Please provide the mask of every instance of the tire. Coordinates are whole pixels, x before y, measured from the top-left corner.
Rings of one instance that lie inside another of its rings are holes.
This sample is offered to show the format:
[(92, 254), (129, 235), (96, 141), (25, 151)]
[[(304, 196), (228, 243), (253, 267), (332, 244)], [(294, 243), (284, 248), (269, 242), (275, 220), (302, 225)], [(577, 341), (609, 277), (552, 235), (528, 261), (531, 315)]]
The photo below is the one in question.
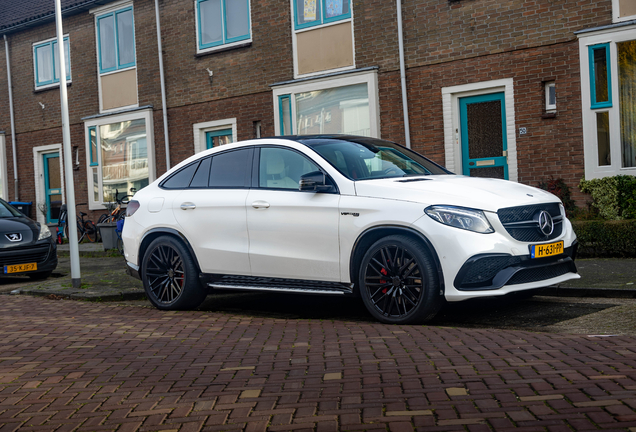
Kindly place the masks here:
[(50, 271), (38, 272), (28, 274), (29, 278), (33, 280), (43, 280), (47, 278), (52, 274), (52, 270), (48, 270)]
[(92, 243), (96, 242), (98, 239), (98, 231), (95, 225), (92, 221), (86, 221), (84, 224), (85, 239), (86, 238)]
[(419, 242), (408, 237), (400, 235), (391, 235), (376, 241), (367, 251), (361, 261), (358, 280), (358, 285), (363, 302), (372, 316), (383, 323), (394, 324), (414, 324), (429, 321), (437, 314), (443, 303), (443, 298), (440, 294), (440, 285), (435, 264), (428, 250)]
[[(77, 231), (77, 238), (79, 244), (83, 239), (84, 234), (83, 232), (83, 228), (81, 227), (79, 222), (75, 222), (77, 223), (73, 225)], [(64, 228), (64, 233), (67, 238), (70, 242), (69, 230), (69, 226), (71, 226), (67, 223)]]
[(197, 308), (204, 300), (207, 294), (207, 289), (200, 284), (198, 276), (199, 272), (190, 254), (181, 241), (169, 236), (161, 236), (152, 241), (141, 260), (141, 276), (146, 294), (152, 304), (160, 310), (187, 310)]
[(99, 218), (97, 224), (106, 222), (109, 217), (109, 215), (107, 214), (101, 214)]

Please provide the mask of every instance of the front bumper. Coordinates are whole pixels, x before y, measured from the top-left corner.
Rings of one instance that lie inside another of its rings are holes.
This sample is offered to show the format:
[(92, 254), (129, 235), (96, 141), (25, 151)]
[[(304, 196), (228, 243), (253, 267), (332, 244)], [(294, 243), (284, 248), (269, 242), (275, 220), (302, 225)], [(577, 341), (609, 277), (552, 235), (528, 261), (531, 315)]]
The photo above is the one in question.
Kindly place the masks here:
[[(439, 259), (443, 282), (444, 298), (450, 302), (461, 301), (475, 298), (501, 296), (516, 292), (545, 287), (581, 277), (576, 272), (574, 261), (576, 251), (576, 237), (568, 220), (564, 219), (561, 233), (555, 238), (548, 240), (551, 243), (563, 240), (565, 253), (554, 257), (538, 259), (531, 259), (529, 253), (529, 245), (548, 242), (531, 243), (514, 239), (505, 229), (496, 214), (485, 212), (495, 232), (490, 234), (481, 234), (440, 224), (427, 216), (421, 217), (413, 225), (429, 239)], [(481, 270), (477, 265), (485, 265)], [(485, 276), (479, 277), (483, 272)]]
[(33, 263), (37, 263), (37, 270), (33, 271), (17, 273), (11, 273), (11, 275), (26, 275), (36, 273), (51, 271), (55, 269), (58, 263), (57, 252), (57, 245), (52, 241), (41, 241), (41, 243), (32, 244), (27, 246), (0, 249), (0, 273), (4, 274), (6, 266), (12, 265)]
[(497, 290), (506, 285), (510, 286), (547, 280), (562, 276), (568, 273), (576, 273), (577, 269), (574, 263), (578, 243), (574, 242), (572, 246), (565, 249), (563, 254), (545, 258), (533, 259), (528, 255), (524, 256), (514, 256), (507, 254), (481, 254), (470, 258), (461, 268), (454, 281), (454, 287), (461, 291), (480, 291)]

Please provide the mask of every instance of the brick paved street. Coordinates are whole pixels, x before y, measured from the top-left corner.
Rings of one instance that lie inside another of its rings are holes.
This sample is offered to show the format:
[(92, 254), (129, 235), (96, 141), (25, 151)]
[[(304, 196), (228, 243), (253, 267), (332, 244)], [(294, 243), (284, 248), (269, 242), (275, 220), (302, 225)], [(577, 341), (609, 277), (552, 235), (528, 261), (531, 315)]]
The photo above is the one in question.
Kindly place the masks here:
[(370, 322), (270, 318), (214, 312), (162, 312), (149, 308), (2, 295), (0, 339), (0, 431), (101, 431), (296, 430), (485, 431), (489, 430), (564, 431), (611, 430), (636, 431), (636, 338), (627, 336), (601, 337), (485, 329), (462, 329), (431, 326), (391, 326)]

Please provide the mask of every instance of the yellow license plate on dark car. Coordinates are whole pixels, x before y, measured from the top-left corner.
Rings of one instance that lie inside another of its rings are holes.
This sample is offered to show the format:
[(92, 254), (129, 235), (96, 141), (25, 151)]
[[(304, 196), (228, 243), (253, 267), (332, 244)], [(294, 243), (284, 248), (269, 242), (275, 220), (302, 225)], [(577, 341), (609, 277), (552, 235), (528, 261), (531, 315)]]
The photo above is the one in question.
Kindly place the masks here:
[(22, 264), (10, 265), (4, 266), (4, 272), (5, 274), (16, 273), (35, 271), (37, 270), (37, 263), (25, 263), (27, 264)]
[(530, 251), (531, 255), (531, 258), (539, 258), (552, 256), (562, 254), (564, 251), (564, 241), (560, 241), (554, 243), (538, 245), (531, 245)]

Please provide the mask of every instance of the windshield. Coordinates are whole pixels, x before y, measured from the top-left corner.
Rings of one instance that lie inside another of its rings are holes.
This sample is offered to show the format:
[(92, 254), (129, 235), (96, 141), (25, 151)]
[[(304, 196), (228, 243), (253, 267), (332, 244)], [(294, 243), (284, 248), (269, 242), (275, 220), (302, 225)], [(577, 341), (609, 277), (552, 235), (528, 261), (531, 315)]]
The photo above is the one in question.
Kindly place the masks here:
[(421, 155), (395, 143), (372, 138), (348, 137), (322, 138), (317, 137), (302, 139), (300, 141), (314, 150), (329, 162), (341, 173), (350, 179), (357, 180), (429, 175), (450, 174), (450, 172)]
[(24, 215), (11, 206), (6, 202), (4, 200), (0, 199), (0, 218), (20, 217)]

